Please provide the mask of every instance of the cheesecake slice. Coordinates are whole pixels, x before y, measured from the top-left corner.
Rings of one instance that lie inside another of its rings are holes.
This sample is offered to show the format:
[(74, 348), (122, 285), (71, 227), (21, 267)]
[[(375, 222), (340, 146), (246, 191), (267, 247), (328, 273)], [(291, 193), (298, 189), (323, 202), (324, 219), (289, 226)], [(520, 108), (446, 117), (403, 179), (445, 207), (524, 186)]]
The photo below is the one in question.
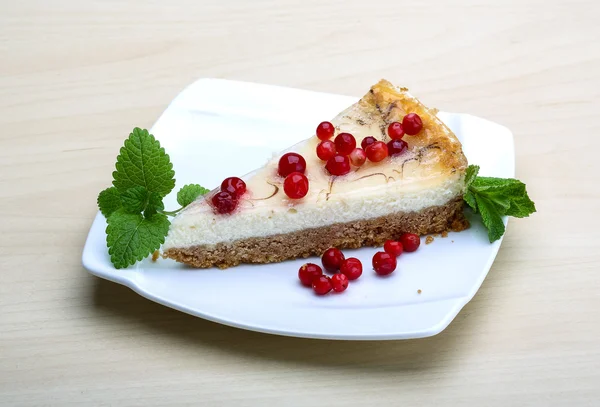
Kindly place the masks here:
[(359, 146), (365, 137), (372, 136), (381, 141), (390, 142), (387, 130), (389, 123), (401, 122), (406, 114), (415, 113), (420, 116), (424, 128), (416, 135), (402, 137), (408, 145), (404, 152), (376, 162), (369, 161), (342, 176), (332, 176), (315, 152), (320, 140), (315, 135), (285, 151), (299, 153), (306, 161), (306, 176), (309, 182), (309, 191), (302, 199), (290, 199), (283, 190), (283, 178), (278, 173), (279, 155), (259, 169), (243, 177), (247, 191), (238, 201), (236, 210), (230, 214), (218, 214), (210, 199), (217, 191), (212, 192), (192, 203), (174, 219), (163, 247), (164, 256), (200, 268), (216, 267), (225, 268), (244, 263), (268, 263), (321, 254), (329, 247), (356, 248), (364, 246), (379, 246), (389, 239), (397, 239), (402, 232), (425, 234), (462, 230), (469, 225), (463, 215), (464, 176), (467, 164), (460, 142), (448, 127), (436, 117), (436, 111), (426, 107), (404, 89), (382, 80), (371, 88), (364, 97), (331, 120), (336, 135), (342, 132), (351, 133)]

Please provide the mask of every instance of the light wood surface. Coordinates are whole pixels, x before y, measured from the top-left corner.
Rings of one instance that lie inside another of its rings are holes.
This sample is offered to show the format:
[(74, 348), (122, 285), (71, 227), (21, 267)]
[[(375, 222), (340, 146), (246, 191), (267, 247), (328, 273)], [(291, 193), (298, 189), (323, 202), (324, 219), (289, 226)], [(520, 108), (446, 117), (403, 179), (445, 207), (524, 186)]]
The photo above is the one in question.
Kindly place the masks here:
[[(433, 2), (379, 1), (156, 1), (22, 0), (0, 2), (0, 406), (85, 405), (306, 406), (444, 405), (459, 406), (598, 406), (600, 402), (600, 186), (600, 105), (600, 3), (593, 0), (574, 2), (531, 0)], [(95, 278), (84, 270), (79, 256), (96, 209), (96, 194), (109, 183), (117, 150), (133, 126), (150, 127), (170, 101), (186, 84), (200, 77), (229, 78), (359, 96), (381, 76), (408, 87), (426, 103), (445, 110), (471, 113), (507, 125), (515, 134), (518, 177), (525, 181), (539, 211), (531, 218), (511, 222), (500, 253), (480, 291), (445, 332), (429, 339), (385, 342), (335, 342), (277, 337), (229, 328), (176, 312), (141, 298), (127, 288)]]

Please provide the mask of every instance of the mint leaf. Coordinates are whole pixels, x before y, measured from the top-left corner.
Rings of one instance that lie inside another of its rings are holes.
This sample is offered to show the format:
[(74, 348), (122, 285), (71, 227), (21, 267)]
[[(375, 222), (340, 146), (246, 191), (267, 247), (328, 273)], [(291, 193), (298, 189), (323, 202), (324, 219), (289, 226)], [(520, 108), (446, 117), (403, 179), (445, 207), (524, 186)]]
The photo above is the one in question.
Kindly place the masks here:
[(466, 171), (465, 176), (465, 188), (468, 189), (472, 183), (476, 178), (479, 171), (480, 167), (476, 165), (469, 165)]
[(481, 215), (483, 223), (488, 230), (488, 235), (490, 243), (491, 243), (499, 239), (505, 233), (505, 227), (500, 213), (495, 205), (482, 196), (475, 195), (477, 206)]
[(467, 204), (471, 207), (474, 212), (477, 213), (477, 207), (475, 195), (471, 192), (470, 191), (466, 191), (466, 192), (463, 197), (463, 198)]
[(199, 196), (204, 195), (210, 191), (203, 187), (198, 184), (189, 184), (184, 186), (178, 191), (177, 196), (177, 202), (183, 207), (187, 206), (199, 197)]
[(106, 217), (110, 216), (112, 213), (121, 208), (122, 204), (121, 201), (121, 197), (119, 191), (115, 187), (111, 187), (102, 191), (98, 196), (97, 200), (98, 206), (102, 214)]
[(510, 207), (507, 209), (505, 214), (511, 216), (519, 218), (527, 217), (532, 213), (536, 212), (535, 204), (529, 197), (526, 191), (524, 191), (523, 195), (516, 197), (511, 200)]
[(155, 192), (164, 198), (175, 186), (174, 173), (169, 157), (156, 139), (144, 129), (135, 128), (124, 143), (117, 158), (116, 169), (113, 173), (113, 184), (121, 193), (125, 193), (128, 189), (138, 186), (144, 187), (149, 192)]
[(168, 231), (170, 223), (166, 216), (162, 214), (156, 214), (148, 218), (144, 218), (141, 214), (134, 214), (126, 213), (122, 208), (108, 217), (108, 225), (106, 230), (107, 236), (107, 244), (111, 261), (117, 269), (123, 268), (143, 259), (159, 248), (164, 241)]
[(147, 203), (149, 194), (147, 190), (142, 186), (138, 186), (129, 188), (121, 195), (121, 199), (124, 209), (129, 213), (134, 213), (134, 214), (142, 212), (145, 208)]
[(147, 205), (144, 211), (144, 216), (148, 218), (149, 217), (158, 212), (164, 210), (164, 205), (162, 201), (162, 197), (155, 192), (151, 192), (148, 196), (148, 200)]

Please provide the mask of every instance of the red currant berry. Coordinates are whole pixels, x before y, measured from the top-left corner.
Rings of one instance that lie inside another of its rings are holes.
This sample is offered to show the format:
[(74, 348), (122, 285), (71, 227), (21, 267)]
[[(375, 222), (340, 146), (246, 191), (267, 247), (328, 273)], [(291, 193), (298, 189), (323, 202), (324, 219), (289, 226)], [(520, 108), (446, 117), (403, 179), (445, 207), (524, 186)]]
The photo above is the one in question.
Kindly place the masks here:
[(297, 172), (293, 172), (286, 177), (284, 181), (284, 191), (286, 195), (290, 198), (295, 199), (299, 199), (305, 197), (309, 189), (309, 182), (307, 178), (304, 174)]
[(340, 176), (344, 175), (349, 173), (351, 168), (349, 158), (346, 156), (337, 154), (329, 159), (326, 165), (326, 169), (328, 170), (331, 175)]
[(387, 143), (388, 151), (388, 155), (393, 156), (398, 155), (405, 152), (408, 148), (408, 144), (403, 140), (392, 140)]
[(356, 148), (350, 153), (349, 158), (352, 165), (359, 167), (362, 166), (365, 162), (367, 157), (365, 151), (361, 148)]
[(419, 235), (411, 233), (405, 233), (400, 236), (400, 241), (403, 245), (404, 251), (409, 252), (413, 252), (417, 250), (419, 248), (420, 244), (420, 239)]
[(392, 273), (396, 268), (397, 264), (396, 257), (388, 253), (384, 252), (377, 252), (374, 256), (372, 261), (373, 267), (376, 273), (380, 275), (388, 275)]
[(221, 185), (221, 191), (228, 192), (237, 199), (243, 195), (246, 191), (246, 186), (245, 182), (241, 179), (237, 177), (229, 177), (224, 180)]
[(333, 135), (335, 131), (335, 129), (332, 123), (325, 121), (326, 122), (322, 122), (317, 126), (316, 133), (317, 137), (322, 140), (326, 140), (330, 139)]
[(237, 205), (237, 201), (233, 195), (228, 192), (221, 191), (212, 197), (212, 202), (217, 212), (221, 214), (225, 214), (230, 213), (234, 211)]
[(355, 280), (359, 278), (362, 274), (362, 264), (360, 260), (356, 258), (348, 258), (342, 262), (340, 268), (340, 272), (346, 276), (350, 281)]
[(409, 113), (403, 118), (402, 125), (406, 134), (411, 135), (416, 135), (422, 130), (423, 126), (422, 120), (418, 114), (414, 113)]
[(322, 276), (315, 278), (312, 282), (312, 287), (314, 291), (317, 295), (324, 295), (330, 292), (332, 288), (332, 285), (331, 280), (328, 276), (322, 275)]
[(400, 139), (404, 136), (405, 132), (401, 123), (398, 122), (394, 122), (389, 125), (387, 130), (388, 132), (389, 137), (393, 140)]
[(281, 177), (286, 177), (293, 172), (299, 172), (303, 174), (306, 169), (306, 161), (301, 155), (296, 153), (291, 152), (285, 154), (280, 158), (278, 166), (278, 172)]
[(336, 152), (335, 143), (329, 140), (326, 140), (321, 142), (317, 145), (316, 151), (317, 155), (321, 160), (326, 161), (328, 160), (335, 155)]
[(336, 150), (340, 154), (345, 155), (349, 155), (356, 146), (356, 141), (353, 135), (346, 133), (340, 133), (335, 139)]
[(400, 256), (403, 252), (403, 247), (402, 243), (398, 241), (388, 240), (387, 240), (384, 245), (384, 251), (396, 257)]
[(313, 280), (323, 274), (321, 267), (315, 264), (311, 263), (307, 263), (299, 268), (298, 276), (302, 284), (307, 287), (311, 287)]
[(366, 152), (367, 157), (370, 161), (374, 162), (378, 162), (384, 160), (388, 155), (388, 148), (385, 143), (380, 141), (376, 141), (376, 142), (367, 147)]
[(331, 248), (326, 250), (322, 256), (322, 263), (325, 269), (330, 272), (335, 272), (339, 270), (342, 263), (345, 259), (345, 257), (339, 249), (335, 248)]
[(377, 140), (372, 136), (368, 136), (363, 139), (361, 143), (361, 147), (365, 150), (370, 145), (376, 142)]
[(331, 278), (331, 283), (333, 290), (334, 291), (339, 293), (344, 291), (347, 289), (349, 282), (348, 277), (341, 273), (335, 273)]

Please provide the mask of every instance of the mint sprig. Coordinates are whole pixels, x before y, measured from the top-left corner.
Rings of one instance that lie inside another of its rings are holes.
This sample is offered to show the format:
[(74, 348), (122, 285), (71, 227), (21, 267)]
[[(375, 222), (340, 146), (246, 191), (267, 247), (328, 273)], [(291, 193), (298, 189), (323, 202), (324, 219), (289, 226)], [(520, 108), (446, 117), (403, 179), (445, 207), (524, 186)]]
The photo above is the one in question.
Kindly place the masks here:
[(505, 233), (505, 226), (501, 216), (527, 217), (536, 211), (535, 204), (528, 196), (525, 184), (518, 180), (509, 178), (478, 177), (480, 166), (470, 165), (467, 169), (465, 177), (466, 191), (464, 195), (465, 202), (472, 208), (475, 213), (480, 213), (483, 223), (488, 230), (488, 236), (491, 243), (497, 240)]
[(159, 248), (163, 244), (170, 225), (167, 215), (174, 215), (209, 190), (196, 184), (184, 185), (177, 194), (177, 199), (182, 208), (172, 211), (164, 211), (163, 198), (171, 192), (175, 185), (174, 171), (168, 155), (157, 140), (145, 129), (135, 128), (125, 141), (117, 158), (116, 169), (113, 173), (113, 186), (100, 192), (97, 200), (100, 211), (107, 219), (106, 240), (111, 261), (117, 269), (132, 265), (146, 257)]

